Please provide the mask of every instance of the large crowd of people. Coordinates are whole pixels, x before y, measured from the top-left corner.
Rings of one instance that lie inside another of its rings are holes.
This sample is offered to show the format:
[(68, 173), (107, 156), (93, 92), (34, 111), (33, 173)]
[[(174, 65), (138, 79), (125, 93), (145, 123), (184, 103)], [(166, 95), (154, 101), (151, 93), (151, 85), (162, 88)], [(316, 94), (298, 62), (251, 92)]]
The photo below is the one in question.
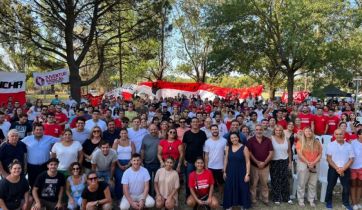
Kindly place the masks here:
[[(217, 97), (213, 100), (203, 99), (199, 96), (180, 96), (150, 99), (146, 97), (135, 96), (132, 101), (126, 101), (121, 98), (104, 98), (99, 105), (93, 106), (83, 99), (78, 103), (70, 97), (65, 102), (56, 97), (46, 106), (40, 99), (22, 105), (10, 97), (6, 107), (0, 108), (0, 198), (0, 210), (76, 209), (93, 210), (161, 208), (174, 209), (180, 206), (180, 196), (184, 196), (186, 204), (191, 208), (204, 207), (208, 209), (231, 209), (236, 206), (246, 209), (260, 205), (278, 205), (285, 203), (306, 206), (305, 202), (312, 207), (316, 206), (318, 181), (321, 173), (326, 173), (327, 184), (324, 201), (327, 208), (333, 209), (333, 190), (339, 178), (342, 189), (342, 205), (347, 209), (361, 209), (362, 183), (362, 131), (362, 110), (355, 110), (349, 100), (309, 101), (288, 106), (278, 101), (264, 101), (250, 96), (242, 101), (232, 97), (223, 99)], [(296, 182), (296, 190), (291, 190), (291, 181)], [(180, 188), (184, 185), (185, 193), (180, 193)], [(324, 169), (323, 164), (329, 165)]]

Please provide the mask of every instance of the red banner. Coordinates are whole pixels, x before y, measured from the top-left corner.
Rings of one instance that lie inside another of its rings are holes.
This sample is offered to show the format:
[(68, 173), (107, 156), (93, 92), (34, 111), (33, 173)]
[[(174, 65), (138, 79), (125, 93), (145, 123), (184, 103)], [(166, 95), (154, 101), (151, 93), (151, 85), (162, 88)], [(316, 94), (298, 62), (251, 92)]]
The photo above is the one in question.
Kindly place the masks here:
[[(309, 92), (305, 91), (298, 91), (293, 93), (293, 102), (300, 104), (301, 103), (309, 96)], [(286, 92), (284, 92), (281, 98), (281, 100), (283, 103), (287, 103), (288, 101), (288, 93)]]

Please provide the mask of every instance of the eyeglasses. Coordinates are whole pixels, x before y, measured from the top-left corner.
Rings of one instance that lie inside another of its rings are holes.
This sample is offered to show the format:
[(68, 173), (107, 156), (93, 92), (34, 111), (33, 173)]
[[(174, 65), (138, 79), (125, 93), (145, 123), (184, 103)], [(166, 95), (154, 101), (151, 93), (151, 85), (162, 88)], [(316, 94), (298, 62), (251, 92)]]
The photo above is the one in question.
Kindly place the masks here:
[(73, 171), (80, 170), (80, 168), (78, 167), (74, 168), (72, 168)]
[(335, 135), (344, 135), (341, 133), (335, 133)]
[(87, 179), (92, 181), (93, 180), (97, 180), (99, 178), (97, 177), (87, 177), (89, 178)]
[(176, 132), (174, 131), (169, 131), (170, 134), (176, 134)]
[(100, 133), (102, 131), (98, 130), (94, 130), (93, 133)]

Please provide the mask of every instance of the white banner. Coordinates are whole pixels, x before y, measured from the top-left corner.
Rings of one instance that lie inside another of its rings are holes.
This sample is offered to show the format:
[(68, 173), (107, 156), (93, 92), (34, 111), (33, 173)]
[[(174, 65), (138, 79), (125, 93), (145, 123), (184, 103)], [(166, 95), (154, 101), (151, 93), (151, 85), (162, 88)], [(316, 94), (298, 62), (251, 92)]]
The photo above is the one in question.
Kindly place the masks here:
[(61, 69), (49, 72), (43, 73), (38, 73), (34, 72), (33, 74), (35, 86), (37, 87), (48, 86), (60, 83), (65, 83), (69, 82), (69, 72), (68, 70), (63, 68), (64, 69)]
[(15, 93), (24, 92), (26, 83), (25, 81), (26, 77), (24, 73), (6, 72), (0, 72), (0, 93)]
[(137, 87), (137, 85), (133, 84), (126, 84), (121, 87), (114, 89), (106, 93), (105, 93), (104, 97), (115, 98), (119, 97), (123, 97), (123, 94), (134, 94), (135, 90)]

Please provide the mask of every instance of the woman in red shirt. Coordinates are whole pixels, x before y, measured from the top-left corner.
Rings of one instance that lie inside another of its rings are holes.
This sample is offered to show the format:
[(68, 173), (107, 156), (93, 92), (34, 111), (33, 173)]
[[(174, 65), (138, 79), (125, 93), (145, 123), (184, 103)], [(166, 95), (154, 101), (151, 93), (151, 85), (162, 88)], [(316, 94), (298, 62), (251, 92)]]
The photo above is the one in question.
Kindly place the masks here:
[(177, 172), (180, 173), (181, 169), (181, 165), (183, 161), (184, 154), (184, 150), (183, 145), (181, 141), (177, 139), (177, 132), (175, 128), (172, 128), (167, 131), (166, 135), (166, 139), (161, 140), (159, 145), (158, 148), (158, 158), (162, 167), (164, 167), (164, 162), (168, 157), (172, 157), (175, 161), (174, 165)]
[(196, 171), (194, 171), (189, 175), (188, 184), (191, 194), (187, 199), (187, 205), (192, 208), (198, 205), (211, 207), (209, 208), (213, 209), (217, 209), (219, 207), (219, 203), (217, 199), (213, 194), (214, 188), (214, 179), (211, 171), (204, 168), (204, 161), (202, 157), (197, 157), (195, 163)]

